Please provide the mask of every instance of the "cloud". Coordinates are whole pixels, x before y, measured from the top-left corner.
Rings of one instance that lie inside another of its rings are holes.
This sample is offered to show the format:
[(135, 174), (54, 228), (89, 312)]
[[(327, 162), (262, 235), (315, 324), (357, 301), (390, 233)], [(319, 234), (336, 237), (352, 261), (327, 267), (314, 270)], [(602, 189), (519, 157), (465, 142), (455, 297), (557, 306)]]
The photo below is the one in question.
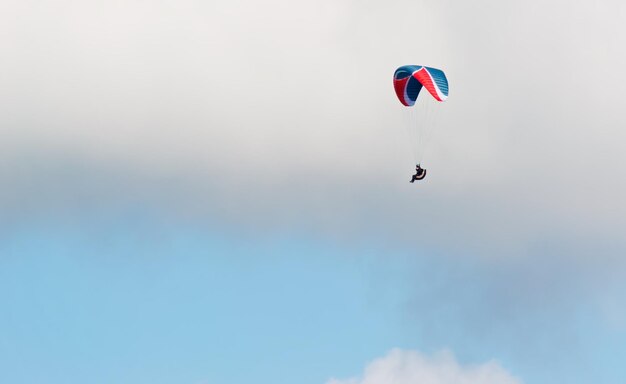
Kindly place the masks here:
[[(62, 1), (63, 6), (17, 1), (3, 1), (0, 23), (2, 44), (6, 49), (0, 88), (0, 181), (0, 225), (10, 227), (16, 221), (85, 216), (98, 209), (123, 216), (139, 207), (161, 214), (167, 221), (192, 220), (260, 234), (290, 231), (357, 244), (365, 237), (392, 247), (439, 251), (463, 259), (500, 263), (503, 259), (529, 273), (568, 264), (586, 279), (624, 269), (622, 228), (626, 227), (626, 182), (622, 174), (625, 117), (620, 102), (625, 83), (624, 26), (619, 17), (623, 5), (619, 1), (588, 4), (533, 1), (517, 4), (486, 0), (471, 3), (399, 1), (394, 7), (375, 2), (333, 1), (313, 3), (273, 0), (262, 4), (248, 0), (203, 2), (179, 1), (106, 3)], [(450, 79), (451, 93), (427, 158), (428, 178), (418, 186), (407, 183), (413, 165), (402, 127), (402, 113), (389, 81), (395, 67), (409, 62), (444, 67)]]
[[(165, 1), (147, 6), (142, 3), (63, 2), (61, 6), (12, 1), (3, 3), (1, 38), (7, 49), (0, 89), (2, 182), (9, 186), (0, 204), (12, 208), (45, 202), (46, 210), (63, 211), (68, 203), (41, 195), (57, 177), (65, 177), (61, 187), (113, 203), (127, 195), (160, 197), (152, 180), (167, 180), (158, 209), (174, 217), (194, 211), (198, 217), (279, 231), (286, 227), (338, 237), (367, 237), (377, 232), (407, 242), (420, 227), (432, 245), (452, 244), (482, 255), (524, 253), (529, 244), (548, 233), (602, 243), (621, 240), (617, 228), (624, 227), (626, 183), (620, 178), (625, 119), (619, 103), (623, 83), (622, 24), (618, 18), (620, 3), (582, 4), (527, 2), (523, 6), (484, 0), (470, 5), (447, 2), (399, 2), (395, 7), (369, 2), (367, 6), (351, 1), (311, 3), (274, 0), (262, 4), (245, 0), (234, 2)], [(398, 65), (413, 62), (443, 67), (449, 75), (452, 93), (428, 154), (429, 178), (419, 186), (407, 184), (412, 165), (402, 126), (402, 116), (390, 84), (391, 73)], [(94, 172), (103, 172), (115, 179), (135, 179), (114, 187), (119, 193), (102, 196), (100, 183), (86, 184)], [(588, 81), (581, 68), (602, 68), (611, 80)], [(62, 173), (67, 164), (78, 163), (85, 173), (69, 178)], [(554, 32), (555, 17), (561, 26)]]
[(367, 365), (362, 376), (358, 378), (352, 378), (344, 380), (334, 379), (329, 380), (326, 384), (412, 384), (416, 383), (431, 384), (522, 384), (521, 380), (511, 375), (497, 363), (493, 361), (478, 365), (462, 365), (457, 362), (451, 352), (443, 351), (431, 356), (427, 356), (415, 351), (394, 349), (385, 356), (374, 361)]

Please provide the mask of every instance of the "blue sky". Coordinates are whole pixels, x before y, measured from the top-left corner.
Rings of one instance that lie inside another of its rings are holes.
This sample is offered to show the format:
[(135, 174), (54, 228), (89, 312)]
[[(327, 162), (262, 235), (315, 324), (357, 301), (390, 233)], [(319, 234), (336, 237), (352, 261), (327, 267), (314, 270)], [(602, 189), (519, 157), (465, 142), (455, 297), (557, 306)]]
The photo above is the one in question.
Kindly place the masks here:
[[(4, 48), (0, 80), (0, 381), (15, 383), (233, 383), (409, 384), (433, 378), (433, 384), (622, 383), (626, 375), (621, 356), (626, 355), (626, 203), (623, 96), (626, 58), (625, 4), (613, 1), (574, 4), (566, 0), (514, 2), (483, 0), (465, 3), (442, 1), (355, 2), (350, 0), (312, 2), (284, 0), (54, 1), (7, 0), (0, 3), (0, 43)], [(450, 94), (423, 159), (429, 175), (423, 184), (408, 184), (414, 166), (391, 80), (394, 69), (409, 63), (444, 68), (450, 83)]]
[[(381, 259), (381, 253), (367, 248), (349, 251), (312, 241), (292, 239), (246, 239), (188, 228), (155, 228), (147, 222), (127, 222), (121, 225), (98, 227), (98, 236), (74, 228), (40, 229), (19, 233), (2, 249), (5, 254), (2, 271), (3, 321), (2, 359), (6, 364), (1, 377), (8, 382), (202, 382), (323, 382), (331, 376), (348, 376), (359, 371), (363, 363), (394, 346), (419, 344), (418, 336), (395, 312), (402, 309), (404, 298), (398, 295), (408, 283), (406, 274)], [(163, 236), (154, 241), (151, 235), (142, 239), (141, 230), (161, 232)], [(374, 279), (374, 271), (382, 268), (383, 276)]]
[[(590, 302), (581, 302), (574, 312), (561, 313), (544, 308), (515, 313), (515, 318), (490, 317), (483, 279), (491, 272), (479, 265), (451, 267), (428, 252), (416, 260), (412, 252), (391, 251), (372, 240), (351, 248), (293, 234), (259, 238), (240, 236), (190, 225), (173, 226), (144, 218), (80, 226), (41, 224), (14, 233), (2, 247), (2, 340), (0, 352), (4, 365), (2, 381), (18, 383), (47, 382), (51, 383), (106, 382), (206, 383), (285, 382), (323, 383), (331, 377), (355, 377), (366, 363), (395, 347), (432, 353), (444, 348), (452, 349), (461, 363), (474, 364), (496, 358), (503, 367), (527, 382), (549, 383), (560, 377), (577, 384), (590, 381), (611, 382), (625, 373), (620, 356), (626, 336), (623, 330), (601, 321)], [(476, 315), (489, 324), (483, 327), (466, 325)]]

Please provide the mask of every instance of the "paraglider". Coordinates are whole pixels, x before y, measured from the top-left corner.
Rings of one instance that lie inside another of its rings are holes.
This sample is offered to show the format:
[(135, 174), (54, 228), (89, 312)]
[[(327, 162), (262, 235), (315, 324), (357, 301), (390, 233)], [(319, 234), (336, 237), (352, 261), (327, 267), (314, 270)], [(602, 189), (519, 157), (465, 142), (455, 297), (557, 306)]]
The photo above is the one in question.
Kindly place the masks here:
[[(393, 80), (395, 92), (402, 105), (406, 107), (408, 116), (407, 127), (409, 134), (416, 166), (416, 174), (412, 176), (411, 183), (417, 180), (422, 180), (426, 175), (426, 171), (420, 165), (425, 149), (425, 145), (429, 138), (432, 128), (435, 124), (434, 111), (438, 109), (436, 104), (447, 99), (449, 90), (446, 75), (442, 70), (430, 67), (415, 65), (404, 65), (395, 71)], [(422, 88), (426, 88), (430, 96), (424, 95), (418, 99)]]
[(412, 180), (411, 178), (410, 183), (412, 183), (417, 180), (422, 180), (426, 175), (426, 170), (421, 168), (421, 167), (418, 163), (416, 166), (416, 174), (414, 175), (412, 175)]

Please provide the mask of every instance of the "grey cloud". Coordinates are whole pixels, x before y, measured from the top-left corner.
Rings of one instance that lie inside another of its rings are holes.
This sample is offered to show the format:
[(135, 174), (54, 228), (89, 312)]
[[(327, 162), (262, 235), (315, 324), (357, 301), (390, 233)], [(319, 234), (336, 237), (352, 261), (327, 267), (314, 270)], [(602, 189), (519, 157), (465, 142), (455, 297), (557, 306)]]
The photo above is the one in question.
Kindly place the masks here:
[[(267, 227), (268, 217), (285, 226), (306, 228), (340, 236), (376, 232), (392, 238), (410, 239), (418, 227), (436, 246), (446, 242), (493, 255), (492, 246), (506, 254), (525, 249), (546, 234), (620, 242), (626, 207), (621, 197), (626, 189), (621, 173), (624, 116), (619, 101), (624, 82), (623, 25), (618, 21), (624, 7), (618, 2), (569, 5), (561, 2), (515, 4), (484, 0), (470, 4), (398, 2), (394, 7), (373, 2), (324, 2), (316, 4), (275, 0), (270, 2), (128, 2), (123, 4), (62, 2), (54, 3), (4, 2), (2, 42), (8, 47), (0, 90), (3, 170), (5, 205), (17, 210), (22, 200), (53, 207), (57, 202), (40, 191), (74, 189), (73, 182), (96, 202), (104, 199), (95, 169), (134, 181), (115, 182), (113, 200), (123, 198), (126, 184), (136, 196), (168, 194), (160, 208), (173, 211), (220, 211), (224, 219)], [(451, 95), (427, 157), (431, 171), (427, 182), (411, 190), (405, 180), (410, 170), (409, 151), (402, 134), (400, 108), (390, 88), (390, 74), (398, 64), (421, 61), (446, 68), (451, 82)], [(81, 162), (85, 175), (65, 177), (69, 161)], [(140, 180), (171, 180), (162, 186)]]

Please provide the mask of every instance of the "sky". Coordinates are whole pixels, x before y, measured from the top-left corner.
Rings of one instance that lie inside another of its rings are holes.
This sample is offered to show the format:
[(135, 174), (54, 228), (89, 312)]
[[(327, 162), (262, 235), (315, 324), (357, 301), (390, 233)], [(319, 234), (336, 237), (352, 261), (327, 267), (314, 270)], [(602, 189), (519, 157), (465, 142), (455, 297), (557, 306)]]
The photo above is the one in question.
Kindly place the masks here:
[[(78, 1), (4, 1), (0, 5), (0, 303), (0, 381), (15, 383), (179, 383), (428, 384), (623, 383), (626, 347), (626, 183), (621, 166), (626, 159), (622, 92), (625, 86), (626, 6), (617, 1), (370, 1)], [(408, 183), (414, 164), (391, 79), (396, 67), (415, 63), (444, 69), (451, 89), (424, 157), (429, 176), (417, 186)]]

